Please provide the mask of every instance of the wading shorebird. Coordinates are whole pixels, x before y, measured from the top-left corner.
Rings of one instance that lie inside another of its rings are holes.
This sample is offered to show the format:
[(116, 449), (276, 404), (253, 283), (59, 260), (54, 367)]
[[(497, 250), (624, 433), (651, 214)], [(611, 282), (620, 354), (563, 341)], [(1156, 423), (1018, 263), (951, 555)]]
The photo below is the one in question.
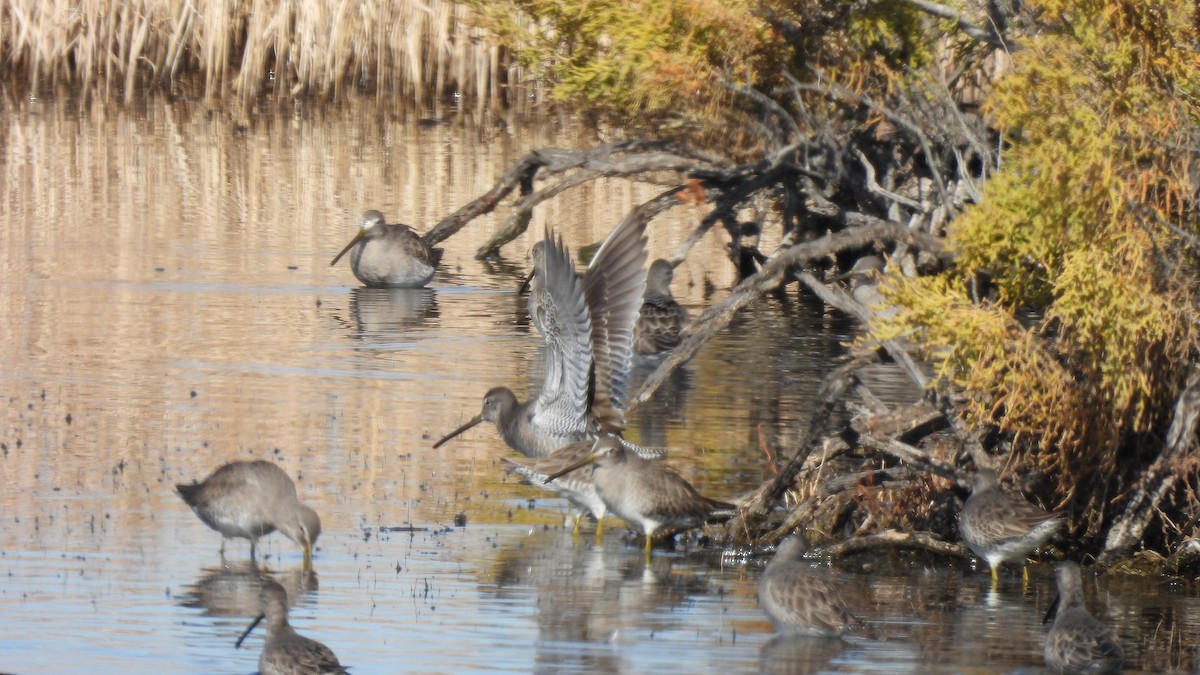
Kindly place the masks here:
[[(1048, 512), (1030, 503), (1020, 496), (1007, 493), (1000, 487), (996, 472), (989, 469), (979, 469), (973, 478), (971, 494), (960, 511), (959, 528), (962, 539), (975, 554), (985, 559), (990, 567), (993, 586), (998, 583), (998, 567), (1003, 562), (1024, 562), (1025, 557), (1044, 543), (1053, 535), (1062, 523), (1062, 513)], [(1027, 569), (1022, 571), (1027, 579)]]
[(1044, 658), (1048, 667), (1057, 673), (1097, 675), (1106, 675), (1119, 672), (1124, 665), (1124, 653), (1112, 631), (1089, 613), (1085, 606), (1080, 568), (1075, 562), (1062, 562), (1056, 569), (1058, 596), (1051, 606), (1046, 616), (1047, 621), (1053, 613), (1054, 618), (1044, 649)]
[(543, 241), (544, 271), (541, 284), (545, 292), (535, 306), (531, 290), (531, 313), (547, 344), (546, 374), (538, 396), (522, 403), (508, 387), (495, 387), (485, 394), (481, 412), (434, 444), (434, 449), (484, 421), (493, 422), (506, 444), (528, 457), (545, 457), (571, 443), (593, 439), (600, 433), (621, 433), (624, 429), (624, 396), (628, 383), (632, 349), (632, 334), (645, 285), (645, 222), (627, 218), (605, 239), (585, 276), (577, 274), (566, 247), (547, 230)]
[(351, 268), (355, 277), (366, 286), (388, 288), (417, 288), (425, 286), (433, 277), (442, 256), (442, 249), (431, 248), (413, 229), (403, 223), (387, 224), (382, 214), (376, 210), (369, 210), (362, 215), (359, 230), (349, 243), (331, 261), (330, 266), (334, 265), (349, 251)]
[(252, 630), (265, 618), (267, 622), (267, 639), (259, 658), (258, 666), (260, 675), (304, 675), (343, 674), (349, 672), (346, 666), (341, 665), (333, 651), (325, 645), (297, 633), (288, 622), (287, 595), (283, 587), (273, 580), (263, 579), (259, 597), (261, 612), (238, 639), (234, 647), (238, 649)]
[[(537, 397), (523, 403), (506, 387), (492, 388), (484, 397), (482, 412), (437, 442), (434, 449), (483, 421), (493, 421), (506, 444), (533, 460), (507, 459), (508, 468), (539, 487), (545, 484), (544, 477), (590, 453), (592, 441), (599, 434), (619, 434), (625, 429), (624, 400), (631, 365), (633, 328), (645, 286), (645, 223), (626, 219), (603, 242), (586, 274), (578, 274), (561, 239), (552, 237), (549, 231), (533, 248), (534, 271), (530, 276), (529, 308), (531, 319), (547, 343), (547, 362), (543, 386)], [(591, 481), (592, 467), (578, 469), (547, 488), (602, 520), (606, 510)], [(646, 459), (660, 459), (664, 453), (621, 442)], [(581, 519), (577, 516), (572, 534), (578, 535)], [(597, 539), (601, 536), (603, 526), (598, 524)]]
[(834, 583), (802, 560), (809, 545), (798, 530), (778, 544), (775, 554), (761, 577), (758, 590), (760, 605), (779, 633), (817, 637), (839, 637), (848, 630), (862, 626), (863, 622), (850, 611)]
[(682, 329), (688, 318), (687, 311), (674, 299), (670, 288), (673, 277), (673, 265), (666, 260), (658, 259), (651, 264), (647, 276), (646, 288), (634, 331), (634, 354), (637, 359), (644, 362), (653, 362), (678, 346), (682, 340)]
[(223, 559), (227, 539), (236, 537), (250, 540), (252, 561), (255, 557), (257, 539), (278, 530), (302, 547), (304, 569), (311, 569), (313, 548), (321, 530), (320, 520), (315, 510), (299, 502), (293, 480), (278, 466), (268, 461), (233, 461), (220, 467), (199, 483), (175, 485), (177, 492), (204, 523), (222, 535), (220, 552)]
[[(599, 496), (592, 478), (595, 467), (588, 465), (569, 472), (563, 471), (568, 467), (578, 464), (591, 453), (593, 441), (583, 440), (566, 446), (543, 458), (531, 457), (503, 457), (500, 461), (508, 472), (520, 475), (528, 484), (541, 488), (566, 499), (578, 509), (574, 519), (573, 536), (578, 536), (584, 510), (591, 513), (597, 520), (596, 535), (598, 542), (602, 535), (603, 519), (607, 513), (607, 507)], [(557, 478), (552, 481), (546, 480), (557, 473)]]
[(604, 435), (596, 439), (590, 453), (579, 461), (547, 477), (547, 483), (590, 464), (594, 464), (592, 479), (598, 495), (608, 510), (633, 525), (645, 535), (645, 556), (650, 559), (653, 536), (661, 530), (696, 527), (722, 515), (732, 515), (735, 505), (703, 496), (687, 481), (662, 463), (645, 460), (614, 436)]

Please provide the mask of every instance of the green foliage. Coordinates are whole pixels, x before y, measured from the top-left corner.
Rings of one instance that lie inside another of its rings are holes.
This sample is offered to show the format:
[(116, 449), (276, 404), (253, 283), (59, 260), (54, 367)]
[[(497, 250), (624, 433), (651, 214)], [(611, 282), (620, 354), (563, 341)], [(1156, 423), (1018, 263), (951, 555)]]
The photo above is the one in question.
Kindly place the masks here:
[[(1191, 177), (1191, 135), (1200, 117), (1196, 96), (1200, 67), (1196, 50), (1177, 47), (1193, 41), (1188, 2), (1045, 0), (1030, 3), (1045, 26), (1014, 58), (1014, 71), (998, 84), (988, 107), (1010, 142), (1001, 172), (986, 184), (983, 201), (954, 222), (952, 234), (960, 265), (941, 277), (892, 284), (891, 298), (909, 308), (878, 334), (910, 336), (937, 365), (944, 385), (966, 392), (971, 402), (966, 415), (973, 424), (993, 424), (1023, 441), (1013, 445), (1027, 460), (1060, 476), (1060, 492), (1067, 497), (1087, 474), (1113, 475), (1132, 438), (1162, 433), (1198, 341), (1191, 269), (1195, 261), (1182, 242), (1196, 228)], [(982, 278), (994, 285), (994, 303), (972, 303), (964, 280)], [(1023, 311), (1042, 315), (1038, 330), (1021, 327), (1013, 317)], [(1095, 515), (1103, 510), (1098, 489), (1087, 497)]]

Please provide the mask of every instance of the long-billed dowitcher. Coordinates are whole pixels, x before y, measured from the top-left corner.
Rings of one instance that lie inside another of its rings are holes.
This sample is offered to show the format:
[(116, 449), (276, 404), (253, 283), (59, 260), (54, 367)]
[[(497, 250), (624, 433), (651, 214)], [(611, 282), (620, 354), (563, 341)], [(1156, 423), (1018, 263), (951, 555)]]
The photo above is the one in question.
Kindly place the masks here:
[(1058, 597), (1050, 609), (1054, 616), (1054, 621), (1049, 632), (1043, 653), (1046, 665), (1056, 672), (1072, 674), (1102, 675), (1119, 672), (1124, 662), (1124, 653), (1111, 630), (1091, 615), (1085, 607), (1081, 574), (1078, 564), (1068, 561), (1059, 564), (1056, 570)]
[[(593, 441), (583, 440), (566, 446), (543, 458), (515, 457), (502, 457), (501, 462), (509, 472), (518, 474), (531, 484), (547, 490), (568, 500), (580, 511), (590, 512), (597, 519), (597, 540), (601, 537), (603, 519), (607, 512), (607, 508), (597, 491), (593, 481), (594, 465), (586, 465), (569, 472), (563, 472), (568, 467), (577, 465), (592, 452)], [(583, 513), (577, 511), (572, 534), (578, 536)], [(557, 479), (548, 482), (548, 477), (558, 474)]]
[(406, 224), (387, 224), (378, 210), (369, 210), (362, 215), (359, 230), (349, 243), (331, 261), (330, 266), (334, 265), (349, 251), (352, 272), (359, 281), (370, 287), (416, 288), (425, 286), (433, 277), (442, 255), (442, 250), (432, 248)]
[(260, 675), (312, 675), (349, 673), (347, 667), (340, 664), (334, 652), (324, 644), (298, 634), (288, 622), (287, 595), (283, 587), (273, 580), (263, 579), (259, 599), (261, 606), (261, 613), (237, 640), (235, 648), (239, 647), (252, 630), (265, 618), (267, 622), (267, 639), (260, 655), (258, 665)]
[(1001, 563), (1021, 561), (1054, 534), (1062, 522), (1062, 514), (1048, 512), (1030, 503), (1020, 496), (1007, 494), (1000, 486), (996, 472), (989, 469), (980, 469), (973, 478), (971, 494), (960, 512), (959, 527), (961, 537), (971, 550), (986, 560), (991, 570), (993, 586), (998, 582), (998, 568)]
[(199, 483), (175, 485), (178, 493), (204, 523), (222, 535), (221, 552), (223, 557), (226, 539), (236, 537), (250, 539), (252, 560), (255, 556), (257, 539), (277, 529), (303, 548), (305, 570), (311, 568), (313, 547), (321, 531), (320, 519), (314, 510), (300, 502), (292, 479), (278, 466), (268, 461), (236, 461), (223, 465)]
[(597, 438), (590, 453), (579, 461), (546, 477), (547, 483), (589, 464), (594, 464), (592, 479), (597, 493), (609, 511), (632, 524), (645, 535), (645, 556), (650, 559), (653, 535), (664, 529), (693, 527), (703, 524), (723, 511), (732, 512), (737, 506), (703, 496), (687, 481), (662, 463), (649, 461), (625, 446), (616, 436), (604, 435)]
[(673, 277), (673, 266), (668, 260), (656, 259), (651, 265), (647, 274), (646, 288), (634, 331), (634, 354), (641, 360), (654, 359), (677, 347), (682, 341), (681, 331), (688, 318), (687, 312), (673, 297), (670, 287)]
[(862, 622), (848, 608), (836, 586), (826, 576), (802, 561), (809, 545), (798, 531), (779, 543), (774, 556), (761, 577), (758, 589), (759, 603), (779, 633), (820, 637), (839, 637), (849, 629), (861, 626)]
[(508, 387), (495, 387), (485, 394), (481, 413), (433, 444), (436, 448), (483, 421), (494, 422), (505, 443), (528, 457), (545, 457), (568, 444), (592, 438), (599, 432), (621, 432), (624, 428), (624, 396), (628, 383), (632, 350), (632, 334), (645, 285), (645, 222), (627, 218), (604, 241), (585, 275), (578, 275), (565, 246), (547, 230), (544, 240), (544, 296), (535, 310), (540, 317), (533, 320), (543, 332), (547, 347), (546, 374), (538, 396), (522, 403)]

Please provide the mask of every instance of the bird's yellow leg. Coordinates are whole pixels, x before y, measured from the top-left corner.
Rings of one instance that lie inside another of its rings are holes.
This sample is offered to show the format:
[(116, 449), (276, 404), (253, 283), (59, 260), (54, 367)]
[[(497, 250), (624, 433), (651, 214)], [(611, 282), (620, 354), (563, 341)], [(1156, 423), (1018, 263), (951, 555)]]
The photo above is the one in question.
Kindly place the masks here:
[(575, 523), (572, 531), (572, 535), (573, 539), (577, 540), (579, 536), (582, 518), (582, 513), (575, 513)]
[(645, 550), (645, 560), (648, 565), (651, 560), (652, 538), (649, 534), (646, 535)]
[(596, 540), (597, 544), (601, 544), (602, 540), (603, 519), (602, 517), (597, 519)]
[(998, 586), (998, 566), (991, 566), (991, 571), (992, 589), (996, 590)]

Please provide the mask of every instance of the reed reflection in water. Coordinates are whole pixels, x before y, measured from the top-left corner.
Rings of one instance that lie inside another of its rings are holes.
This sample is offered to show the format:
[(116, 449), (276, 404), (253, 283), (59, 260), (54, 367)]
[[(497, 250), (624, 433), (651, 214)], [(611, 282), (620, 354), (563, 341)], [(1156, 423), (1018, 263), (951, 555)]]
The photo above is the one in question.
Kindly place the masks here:
[[(320, 512), (323, 526), (311, 577), (300, 578), (301, 553), (281, 536), (263, 539), (259, 564), (297, 596), (290, 620), (304, 634), (317, 636), (356, 672), (747, 672), (791, 661), (799, 672), (997, 672), (1040, 668), (1041, 617), (1054, 584), (1036, 569), (1028, 595), (1003, 582), (995, 604), (986, 597), (987, 576), (924, 561), (841, 570), (863, 603), (855, 612), (881, 622), (885, 637), (828, 651), (779, 644), (753, 598), (762, 562), (723, 561), (686, 544), (655, 556), (649, 567), (613, 526), (599, 547), (560, 528), (566, 506), (505, 476), (496, 459), (508, 451), (490, 430), (472, 431), (449, 448), (430, 450), (431, 440), (475, 413), (488, 382), (528, 383), (520, 398), (538, 386), (538, 344), (515, 290), (528, 267), (527, 249), (549, 222), (575, 246), (600, 240), (620, 215), (659, 189), (605, 180), (551, 201), (501, 258), (480, 263), (471, 256), (506, 216), (501, 213), (443, 243), (447, 253), (431, 287), (417, 291), (360, 289), (348, 270), (327, 267), (359, 213), (374, 207), (421, 230), (487, 189), (512, 160), (538, 146), (579, 146), (587, 136), (571, 126), (420, 126), (363, 103), (335, 113), (261, 118), (250, 128), (183, 106), (130, 113), (38, 102), (5, 109), (0, 136), (0, 397), (0, 669), (15, 672), (252, 672), (258, 654), (234, 648), (253, 571), (219, 567), (216, 537), (174, 496), (172, 488), (234, 459), (270, 458), (296, 479), (300, 499)], [(632, 419), (632, 439), (672, 448), (671, 464), (713, 497), (731, 498), (769, 475), (761, 444), (785, 450), (796, 445), (820, 379), (843, 352), (853, 324), (794, 298), (766, 300), (746, 312)], [(1186, 585), (1163, 600), (1154, 581), (1109, 583), (1105, 603), (1089, 601), (1120, 634), (1133, 662), (1150, 672), (1191, 665), (1169, 656), (1197, 643), (1196, 588)], [(694, 315), (703, 309), (705, 281), (722, 290), (732, 283), (718, 232), (677, 270), (673, 292)], [(651, 225), (651, 257), (667, 255), (693, 228), (700, 212), (686, 205)], [(884, 369), (871, 387), (899, 398), (916, 395)], [(226, 554), (235, 564), (249, 555), (236, 540)]]

